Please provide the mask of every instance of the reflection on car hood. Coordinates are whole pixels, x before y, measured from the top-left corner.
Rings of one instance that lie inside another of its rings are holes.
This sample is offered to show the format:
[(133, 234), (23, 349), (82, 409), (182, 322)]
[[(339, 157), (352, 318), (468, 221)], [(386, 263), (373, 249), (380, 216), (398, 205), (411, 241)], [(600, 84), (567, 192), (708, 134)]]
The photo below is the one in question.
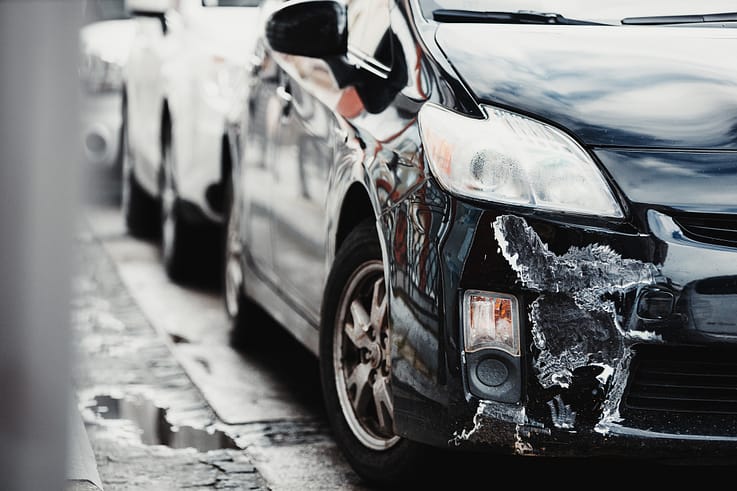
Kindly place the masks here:
[(588, 145), (640, 148), (737, 149), (737, 29), (697, 27), (533, 26), (471, 24), (441, 24), (436, 34), (436, 40), (460, 76), (479, 100), (502, 105), (546, 119), (569, 130)]

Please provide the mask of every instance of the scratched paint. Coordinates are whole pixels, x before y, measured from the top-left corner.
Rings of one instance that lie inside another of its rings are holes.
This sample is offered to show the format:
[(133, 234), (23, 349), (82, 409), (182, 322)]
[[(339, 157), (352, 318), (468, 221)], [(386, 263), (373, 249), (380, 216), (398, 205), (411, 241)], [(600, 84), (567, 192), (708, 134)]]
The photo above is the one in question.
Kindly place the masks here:
[(538, 379), (545, 389), (557, 385), (563, 388), (570, 387), (575, 369), (596, 364), (609, 372), (624, 358), (626, 347), (625, 339), (629, 336), (639, 339), (652, 338), (647, 334), (625, 332), (614, 301), (630, 291), (655, 283), (658, 273), (655, 265), (632, 259), (626, 259), (607, 246), (594, 244), (583, 247), (572, 247), (564, 254), (558, 255), (551, 251), (532, 228), (520, 217), (505, 215), (494, 220), (493, 229), (502, 254), (516, 272), (523, 286), (541, 294), (532, 304), (530, 314), (533, 342), (538, 351), (534, 364)]
[(524, 405), (511, 405), (488, 401), (480, 402), (473, 420), (473, 427), (455, 433), (451, 442), (457, 445), (463, 440), (494, 442), (514, 442), (514, 452), (520, 454), (536, 454), (533, 444), (535, 434), (550, 434), (551, 428), (566, 431), (574, 431), (579, 418), (579, 409), (567, 401), (565, 392), (574, 384), (574, 371), (589, 367), (592, 381), (607, 390), (607, 396), (598, 408), (598, 421), (593, 428), (600, 433), (607, 433), (611, 424), (621, 420), (618, 407), (625, 389), (632, 355), (631, 345), (640, 341), (657, 342), (662, 339), (654, 333), (628, 330), (626, 320), (632, 312), (621, 312), (624, 296), (654, 283), (662, 276), (654, 264), (623, 257), (606, 245), (593, 244), (582, 247), (572, 247), (562, 255), (553, 253), (522, 217), (506, 215), (497, 218), (492, 225), (500, 252), (517, 274), (519, 280), (524, 287), (540, 294), (530, 305), (529, 316), (534, 350), (532, 363), (537, 379), (543, 388), (553, 390), (554, 394), (546, 403), (550, 416), (547, 425), (528, 417)]
[(524, 406), (517, 406), (491, 401), (481, 400), (473, 419), (473, 426), (469, 429), (464, 429), (455, 432), (449, 443), (458, 446), (463, 440), (493, 442), (501, 444), (512, 439), (521, 443), (518, 430), (521, 426), (529, 424)]

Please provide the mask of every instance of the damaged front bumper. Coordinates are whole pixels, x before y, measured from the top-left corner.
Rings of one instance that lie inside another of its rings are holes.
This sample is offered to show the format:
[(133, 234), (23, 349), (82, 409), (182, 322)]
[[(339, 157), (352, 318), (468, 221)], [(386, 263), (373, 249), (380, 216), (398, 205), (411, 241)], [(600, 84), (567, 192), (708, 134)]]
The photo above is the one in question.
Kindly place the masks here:
[[(492, 447), (519, 454), (553, 456), (612, 456), (737, 462), (737, 248), (691, 239), (666, 211), (643, 210), (639, 227), (553, 218), (532, 213), (525, 215), (487, 210), (450, 198), (439, 198), (430, 185), (394, 216), (395, 225), (403, 220), (407, 229), (394, 236), (393, 250), (422, 250), (426, 241), (434, 241), (420, 261), (400, 261), (391, 276), (394, 283), (393, 305), (402, 304), (401, 315), (392, 313), (397, 339), (395, 403), (400, 432), (419, 440), (434, 441), (429, 434), (445, 427), (450, 447)], [(517, 360), (492, 349), (466, 354), (463, 338), (463, 292), (481, 290), (515, 296), (519, 304), (521, 352)], [(513, 402), (498, 396), (494, 387), (484, 388), (472, 374), (487, 357), (506, 364), (519, 386), (519, 401)], [(442, 294), (430, 298), (417, 293), (426, 284), (442, 285)], [(416, 282), (397, 280), (406, 262), (407, 277), (421, 271)], [(434, 326), (429, 314), (435, 304), (440, 321)], [(430, 340), (437, 352), (426, 348)]]
[[(737, 249), (699, 242), (688, 238), (671, 216), (651, 209), (646, 213), (649, 235), (606, 235), (606, 243), (593, 241), (585, 245), (571, 245), (563, 253), (566, 231), (551, 232), (549, 223), (540, 228), (557, 241), (557, 251), (552, 250), (524, 218), (513, 215), (498, 215), (491, 224), (499, 251), (514, 272), (528, 299), (528, 327), (527, 378), (522, 381), (526, 402), (514, 408), (492, 400), (480, 400), (473, 427), (456, 434), (457, 439), (498, 443), (501, 436), (513, 444), (516, 453), (555, 455), (630, 455), (640, 452), (650, 458), (674, 458), (680, 453), (699, 458), (707, 448), (709, 458), (737, 458), (737, 282)], [(642, 244), (637, 258), (626, 258), (616, 251), (630, 249), (622, 240)]]

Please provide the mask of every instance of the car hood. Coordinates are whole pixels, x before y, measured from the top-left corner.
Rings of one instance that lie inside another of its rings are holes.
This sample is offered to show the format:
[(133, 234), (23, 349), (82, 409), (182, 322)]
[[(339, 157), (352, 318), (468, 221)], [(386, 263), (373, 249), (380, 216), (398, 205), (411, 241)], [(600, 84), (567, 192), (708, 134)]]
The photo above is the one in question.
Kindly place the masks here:
[(700, 27), (586, 26), (529, 26), (454, 23), (438, 25), (436, 41), (469, 89), (480, 101), (506, 107), (541, 118), (566, 129), (587, 145), (635, 148), (737, 150), (737, 29)]

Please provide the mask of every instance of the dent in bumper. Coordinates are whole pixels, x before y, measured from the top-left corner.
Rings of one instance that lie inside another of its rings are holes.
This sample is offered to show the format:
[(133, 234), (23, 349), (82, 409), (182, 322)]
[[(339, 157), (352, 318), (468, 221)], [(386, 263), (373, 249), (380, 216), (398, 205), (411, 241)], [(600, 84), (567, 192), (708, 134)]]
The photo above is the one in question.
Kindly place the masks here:
[[(503, 214), (492, 224), (502, 254), (517, 273), (523, 286), (540, 294), (531, 306), (530, 317), (533, 342), (537, 352), (533, 364), (539, 383), (546, 389), (556, 385), (565, 389), (571, 386), (575, 369), (590, 367), (599, 372), (596, 377), (603, 385), (608, 382), (609, 375), (613, 374), (609, 397), (604, 403), (603, 415), (599, 425), (618, 420), (617, 407), (626, 382), (626, 368), (631, 357), (629, 344), (647, 337), (657, 340), (657, 335), (649, 335), (639, 331), (628, 331), (623, 324), (623, 316), (614, 301), (622, 299), (625, 294), (642, 286), (655, 284), (658, 273), (655, 265), (632, 259), (625, 259), (607, 246), (593, 245), (582, 248), (573, 247), (560, 256), (550, 251), (537, 234), (522, 218)], [(553, 424), (560, 420), (556, 410), (562, 404), (560, 399), (549, 402)]]
[[(533, 389), (535, 399), (516, 406), (489, 401), (480, 401), (471, 427), (456, 431), (450, 443), (459, 444), (465, 441), (498, 444), (509, 447), (511, 442), (518, 454), (567, 453), (570, 449), (555, 452), (556, 445), (575, 437), (581, 450), (588, 446), (611, 452), (615, 440), (618, 454), (639, 447), (637, 441), (651, 439), (667, 443), (660, 446), (665, 454), (672, 443), (689, 450), (716, 445), (722, 454), (734, 450), (734, 428), (726, 428), (723, 436), (700, 436), (697, 431), (681, 428), (671, 433), (645, 431), (624, 421), (619, 411), (629, 378), (634, 346), (639, 343), (658, 344), (698, 339), (706, 334), (695, 316), (705, 313), (693, 310), (693, 284), (717, 275), (737, 278), (737, 250), (721, 247), (713, 247), (685, 239), (669, 217), (650, 210), (649, 227), (658, 246), (659, 263), (624, 258), (608, 246), (593, 244), (583, 247), (572, 247), (562, 254), (553, 253), (524, 219), (510, 215), (499, 216), (492, 225), (500, 253), (515, 272), (522, 287), (537, 295), (528, 308), (531, 338), (530, 364), (537, 387)], [(672, 315), (662, 320), (643, 319), (637, 315), (637, 303), (644, 291), (661, 287), (672, 292), (677, 300)], [(717, 341), (736, 343), (737, 331), (725, 337), (723, 322), (709, 335)], [(734, 294), (728, 299), (733, 310), (736, 302)]]

